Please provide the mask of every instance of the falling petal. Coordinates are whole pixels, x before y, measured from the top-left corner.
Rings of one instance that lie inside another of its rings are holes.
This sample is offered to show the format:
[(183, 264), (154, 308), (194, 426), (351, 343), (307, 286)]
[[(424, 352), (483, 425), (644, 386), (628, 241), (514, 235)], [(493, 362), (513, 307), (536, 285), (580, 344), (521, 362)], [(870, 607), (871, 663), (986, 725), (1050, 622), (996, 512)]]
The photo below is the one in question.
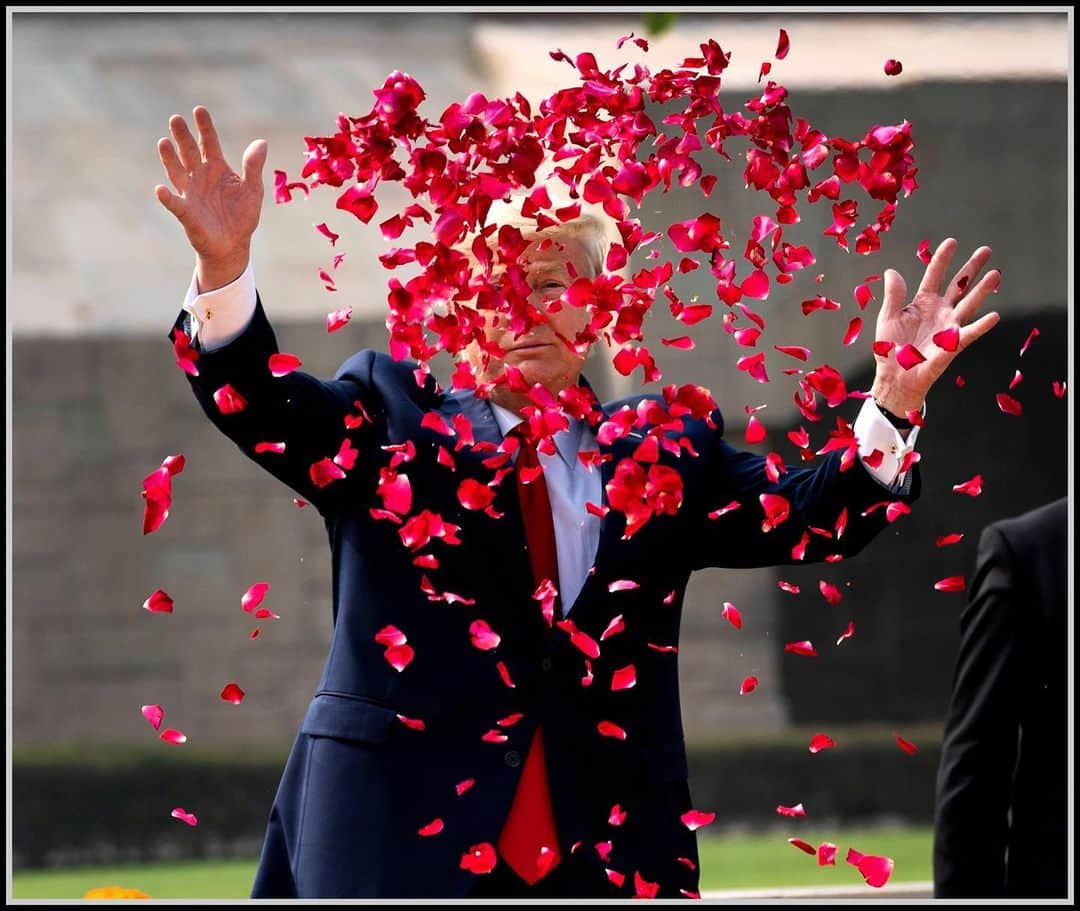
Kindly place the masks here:
[(722, 617), (728, 621), (735, 629), (742, 629), (742, 620), (740, 612), (735, 605), (729, 602), (723, 602), (721, 613)]
[(152, 705), (145, 705), (141, 707), (141, 713), (152, 726), (155, 731), (159, 729), (163, 720), (164, 712), (163, 708), (159, 705), (154, 704)]
[(634, 686), (637, 682), (635, 666), (632, 664), (614, 671), (612, 676), (611, 689), (613, 691), (628, 689)]
[(271, 586), (265, 582), (258, 582), (251, 585), (242, 597), (241, 601), (242, 609), (246, 612), (252, 612), (260, 605)]
[(473, 846), (463, 854), (460, 863), (460, 868), (467, 870), (475, 874), (489, 874), (495, 867), (497, 860), (497, 855), (494, 847), (488, 843), (482, 843)]
[(919, 259), (925, 264), (929, 265), (931, 260), (930, 243), (929, 239), (924, 239), (919, 244), (916, 253), (918, 259)]
[(716, 519), (727, 513), (737, 510), (742, 505), (737, 501), (732, 501), (725, 506), (719, 509), (710, 512), (706, 515), (710, 519)]
[(254, 615), (255, 619), (273, 619), (275, 620), (280, 619), (280, 616), (265, 607), (260, 607), (255, 610)]
[(418, 830), (418, 834), (424, 837), (429, 837), (437, 835), (443, 831), (444, 827), (444, 821), (440, 818), (436, 818)]
[(964, 575), (945, 577), (934, 584), (935, 590), (954, 593), (964, 591), (966, 586)]
[(225, 701), (235, 705), (241, 704), (245, 695), (244, 691), (234, 682), (230, 682), (221, 690), (220, 698)]
[(802, 641), (787, 643), (784, 651), (799, 655), (812, 657), (818, 655), (812, 644), (809, 640), (802, 640)]
[(900, 749), (909, 755), (912, 755), (918, 751), (918, 747), (913, 743), (907, 740), (898, 734), (894, 734), (896, 742)]
[(175, 729), (167, 729), (159, 734), (159, 738), (163, 741), (170, 744), (177, 745), (184, 744), (187, 740), (187, 736), (180, 731)]
[(468, 778), (456, 784), (455, 787), (456, 792), (459, 797), (472, 788), (475, 783), (475, 779), (471, 778)]
[(396, 717), (401, 723), (411, 730), (419, 731), (423, 731), (427, 728), (425, 722), (421, 719), (411, 718), (401, 714), (397, 714)]
[(1000, 410), (1004, 413), (1015, 416), (1022, 416), (1022, 406), (1020, 402), (1006, 393), (997, 393), (996, 398), (997, 404)]
[(623, 615), (615, 615), (603, 632), (600, 637), (601, 642), (625, 630), (625, 625)]
[(310, 504), (306, 501), (301, 498), (293, 498), (294, 505), (298, 508), (303, 508)]
[(894, 869), (894, 861), (888, 857), (869, 855), (862, 855), (851, 849), (847, 859), (848, 863), (856, 866), (868, 885), (877, 888), (883, 887), (888, 881)]
[(1060, 399), (1065, 397), (1067, 386), (1067, 381), (1052, 381), (1052, 391), (1055, 397)]
[(346, 477), (345, 472), (329, 458), (324, 458), (310, 466), (309, 475), (311, 480), (316, 486), (321, 488), (326, 486), (332, 482)]
[(624, 740), (628, 737), (626, 731), (618, 725), (612, 722), (604, 720), (598, 723), (597, 729), (602, 736), (614, 738), (618, 740)]
[(337, 331), (342, 328), (350, 321), (352, 314), (352, 306), (329, 312), (326, 319), (327, 325), (327, 332), (330, 333)]
[(496, 666), (501, 678), (502, 678), (504, 684), (509, 688), (515, 688), (515, 685), (512, 680), (508, 669), (504, 662), (498, 661)]
[(796, 837), (788, 838), (788, 843), (796, 847), (807, 854), (814, 855), (817, 853), (815, 848), (804, 840)]
[(836, 746), (835, 740), (823, 733), (819, 733), (812, 736), (809, 746), (809, 752), (815, 754), (825, 749), (828, 749)]
[(837, 851), (837, 845), (829, 842), (824, 842), (819, 845), (817, 850), (818, 866), (828, 866), (835, 865), (835, 859)]
[(715, 820), (716, 812), (704, 812), (695, 810), (691, 810), (679, 816), (682, 823), (691, 831), (696, 831), (697, 829), (710, 824)]
[(286, 450), (286, 442), (275, 442), (263, 441), (255, 444), (254, 451), (257, 454), (269, 452), (277, 454), (284, 454)]
[(784, 591), (793, 594), (799, 594), (801, 589), (797, 584), (796, 584), (781, 580), (778, 583), (778, 587)]
[(605, 873), (610, 882), (618, 888), (622, 888), (625, 882), (625, 875), (620, 872), (609, 868), (605, 868)]
[(953, 492), (960, 493), (973, 497), (981, 495), (983, 479), (981, 474), (977, 474), (969, 480), (960, 484), (952, 486)]
[(873, 353), (878, 356), (887, 357), (890, 352), (895, 346), (895, 342), (889, 341), (875, 341), (872, 346)]
[(1030, 332), (1020, 350), (1020, 356), (1022, 357), (1034, 339), (1040, 335), (1038, 328), (1033, 328)]
[(947, 352), (954, 352), (958, 350), (959, 346), (959, 327), (953, 326), (945, 329), (935, 334), (932, 338), (933, 343)]
[(903, 71), (902, 63), (898, 60), (890, 58), (885, 61), (884, 66), (884, 73), (888, 76), (897, 76)]
[(782, 28), (779, 31), (778, 43), (775, 55), (776, 59), (781, 60), (786, 57), (790, 49), (790, 42), (787, 31)]
[(172, 613), (174, 602), (172, 598), (162, 590), (159, 589), (153, 592), (143, 603), (143, 608), (150, 612)]
[(1020, 370), (1016, 370), (1013, 378), (1009, 385), (1008, 389), (1011, 390), (1023, 380), (1023, 376)]
[(919, 350), (913, 345), (906, 344), (897, 351), (896, 360), (905, 370), (909, 370), (920, 363), (924, 362), (925, 358)]
[(819, 589), (822, 595), (829, 604), (834, 606), (842, 600), (842, 594), (836, 586), (823, 580), (819, 580)]
[(484, 734), (481, 738), (482, 741), (490, 743), (505, 743), (509, 739), (507, 735), (495, 729), (491, 729)]
[(741, 683), (739, 692), (740, 696), (749, 694), (757, 688), (759, 682), (757, 676), (749, 675)]
[(790, 510), (790, 504), (788, 500), (780, 495), (764, 493), (758, 497), (765, 514), (765, 519), (762, 524), (762, 531), (767, 533), (788, 519)]
[(634, 876), (635, 898), (655, 899), (659, 891), (659, 882), (649, 882), (642, 877), (638, 871), (635, 871)]
[(627, 817), (627, 811), (623, 811), (620, 804), (615, 804), (611, 809), (609, 813), (608, 824), (617, 827), (623, 825)]
[(254, 640), (259, 637), (260, 633), (260, 629), (257, 627), (254, 628), (249, 636), (249, 640)]
[(174, 477), (183, 471), (186, 464), (186, 458), (181, 454), (175, 454), (165, 458), (162, 463), (162, 467), (166, 469), (171, 477)]
[(809, 348), (798, 346), (784, 346), (774, 345), (775, 350), (805, 362), (808, 358), (811, 352)]
[(213, 398), (221, 414), (226, 415), (234, 414), (244, 410), (247, 404), (246, 399), (233, 387), (229, 384), (225, 384), (213, 393)]
[(938, 548), (943, 547), (958, 543), (964, 539), (964, 533), (951, 533), (946, 535), (937, 537), (935, 544)]
[(193, 827), (197, 825), (197, 818), (195, 814), (189, 813), (181, 807), (174, 808), (170, 815), (175, 818)]
[(754, 445), (762, 442), (766, 437), (766, 428), (754, 415), (750, 415), (746, 429), (744, 438), (747, 444)]
[(849, 621), (848, 625), (845, 630), (837, 640), (836, 643), (838, 647), (844, 640), (852, 637), (855, 633), (855, 627), (853, 621)]
[(803, 804), (799, 803), (793, 806), (778, 805), (776, 811), (779, 815), (787, 817), (804, 817), (807, 815)]
[(636, 589), (641, 586), (636, 581), (624, 579), (619, 579), (608, 584), (608, 592), (611, 593)]
[(403, 671), (414, 658), (414, 650), (407, 644), (390, 646), (384, 653), (384, 658), (395, 670), (399, 672)]
[(472, 622), (469, 628), (470, 638), (470, 642), (475, 648), (485, 651), (493, 649), (497, 647), (501, 641), (501, 637), (493, 631), (486, 621), (479, 619)]
[(294, 355), (286, 353), (277, 353), (269, 357), (268, 365), (271, 375), (277, 378), (283, 377), (293, 372), (300, 367), (302, 363), (299, 358)]
[(854, 317), (850, 322), (843, 338), (843, 345), (852, 345), (858, 338), (862, 329), (862, 320), (858, 317)]

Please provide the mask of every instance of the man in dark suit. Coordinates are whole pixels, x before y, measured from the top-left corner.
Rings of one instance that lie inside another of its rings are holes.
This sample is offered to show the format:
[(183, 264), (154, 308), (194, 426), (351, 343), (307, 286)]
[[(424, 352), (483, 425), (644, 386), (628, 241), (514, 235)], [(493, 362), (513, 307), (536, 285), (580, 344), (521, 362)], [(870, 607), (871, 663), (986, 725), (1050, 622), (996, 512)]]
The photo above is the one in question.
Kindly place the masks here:
[(1013, 518), (990, 525), (982, 534), (967, 606), (960, 619), (961, 637), (937, 783), (934, 855), (935, 896), (945, 898), (1064, 898), (1067, 894), (1068, 846), (1067, 562), (1068, 558), (1068, 500), (1064, 498)]
[[(994, 326), (997, 314), (971, 319), (1000, 276), (993, 271), (976, 281), (991, 252), (981, 247), (940, 293), (956, 241), (941, 244), (910, 304), (900, 275), (887, 271), (877, 337), (924, 346), (926, 361), (906, 371), (885, 355), (854, 429), (858, 440), (826, 455), (816, 467), (792, 467), (772, 479), (762, 456), (735, 451), (724, 439), (722, 418), (705, 391), (695, 387), (600, 404), (581, 372), (586, 353), (570, 344), (588, 317), (585, 308), (562, 305), (574, 276), (598, 277), (607, 251), (594, 227), (526, 231), (524, 294), (546, 318), (516, 334), (499, 311), (462, 353), (486, 399), (467, 387), (446, 392), (414, 362), (363, 349), (345, 362), (332, 381), (270, 368), (278, 348), (250, 275), (249, 248), (261, 205), (265, 142), (249, 145), (240, 176), (227, 167), (208, 112), (196, 107), (199, 144), (178, 115), (158, 149), (175, 192), (162, 185), (155, 194), (183, 226), (197, 255), (192, 289), (171, 334), (206, 415), (248, 455), (320, 509), (332, 549), (334, 634), (324, 672), (289, 758), (270, 816), (254, 897), (592, 897), (697, 895), (698, 860), (679, 703), (676, 655), (682, 600), (690, 573), (706, 566), (758, 566), (857, 554), (887, 523), (882, 501), (910, 502), (919, 494), (918, 468), (902, 462), (918, 431), (905, 422), (955, 355), (928, 340), (952, 326), (962, 349)], [(518, 368), (521, 384), (494, 384), (505, 365)]]

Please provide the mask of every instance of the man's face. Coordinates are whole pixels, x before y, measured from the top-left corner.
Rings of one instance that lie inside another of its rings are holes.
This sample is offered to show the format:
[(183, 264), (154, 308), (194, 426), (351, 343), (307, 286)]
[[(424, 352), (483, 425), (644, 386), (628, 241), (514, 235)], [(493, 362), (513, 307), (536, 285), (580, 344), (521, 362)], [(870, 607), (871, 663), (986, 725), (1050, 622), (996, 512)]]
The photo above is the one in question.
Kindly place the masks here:
[[(488, 381), (502, 371), (503, 363), (519, 368), (528, 386), (539, 383), (554, 394), (569, 386), (577, 384), (587, 353), (577, 354), (560, 339), (559, 334), (571, 342), (589, 323), (588, 309), (563, 303), (554, 313), (548, 308), (552, 301), (557, 301), (575, 279), (591, 275), (586, 249), (581, 241), (573, 237), (560, 237), (553, 240), (542, 251), (538, 243), (531, 244), (522, 259), (531, 293), (528, 302), (547, 316), (547, 322), (538, 324), (515, 340), (507, 315), (484, 312), (486, 340), (498, 345), (507, 354), (501, 360), (491, 355), (486, 371), (483, 365), (483, 352), (474, 341), (465, 351), (478, 379)], [(572, 263), (573, 273), (567, 267)]]

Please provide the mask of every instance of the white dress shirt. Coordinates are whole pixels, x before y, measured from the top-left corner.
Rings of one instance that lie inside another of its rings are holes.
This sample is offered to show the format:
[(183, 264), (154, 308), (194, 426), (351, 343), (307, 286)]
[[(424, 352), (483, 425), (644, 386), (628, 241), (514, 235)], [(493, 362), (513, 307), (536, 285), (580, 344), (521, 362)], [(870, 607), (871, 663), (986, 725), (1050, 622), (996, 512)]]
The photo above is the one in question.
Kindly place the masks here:
[[(598, 548), (601, 519), (587, 511), (585, 503), (603, 504), (600, 468), (586, 466), (576, 457), (579, 451), (599, 448), (597, 440), (587, 421), (571, 419), (569, 428), (554, 435), (556, 454), (550, 456), (538, 450), (553, 514), (559, 572), (559, 590), (564, 617), (582, 589)], [(250, 261), (243, 274), (226, 286), (200, 294), (194, 274), (182, 308), (191, 315), (191, 338), (199, 337), (202, 349), (208, 352), (225, 346), (245, 331), (256, 309), (256, 286)], [(914, 448), (919, 428), (910, 429), (906, 440), (882, 414), (871, 398), (865, 400), (853, 427), (861, 460), (876, 450), (883, 454), (881, 463), (875, 468), (863, 462), (863, 467), (884, 489), (882, 494), (907, 492), (911, 472), (898, 473), (905, 452)], [(521, 421), (521, 417), (489, 400), (503, 436)]]

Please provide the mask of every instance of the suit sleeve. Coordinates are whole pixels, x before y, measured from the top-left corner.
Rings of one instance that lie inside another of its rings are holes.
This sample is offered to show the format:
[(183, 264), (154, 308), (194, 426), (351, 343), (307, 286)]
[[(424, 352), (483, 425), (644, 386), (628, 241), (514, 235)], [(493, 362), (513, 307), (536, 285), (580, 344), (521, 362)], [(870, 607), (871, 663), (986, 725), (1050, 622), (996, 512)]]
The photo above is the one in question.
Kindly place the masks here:
[[(345, 362), (332, 380), (326, 381), (299, 370), (274, 378), (269, 369), (269, 356), (279, 352), (275, 336), (258, 298), (254, 315), (242, 333), (226, 345), (199, 353), (194, 365), (199, 375), (186, 374), (194, 393), (205, 414), (243, 453), (325, 513), (346, 498), (370, 497), (374, 489), (374, 455), (384, 411), (372, 379), (375, 351), (364, 349)], [(334, 460), (346, 439), (359, 452), (352, 467), (345, 471), (345, 477), (328, 481), (314, 466), (318, 463), (336, 475)], [(242, 398), (242, 409), (224, 413), (214, 395), (227, 386)], [(182, 310), (168, 336), (176, 343), (178, 331), (190, 335), (189, 315)], [(260, 443), (285, 443), (284, 452), (254, 451)], [(360, 417), (362, 408), (369, 419)]]
[[(711, 438), (701, 493), (689, 504), (688, 550), (693, 570), (709, 567), (746, 568), (821, 561), (830, 555), (853, 556), (889, 524), (884, 504), (897, 501), (908, 505), (917, 499), (922, 488), (918, 464), (912, 467), (901, 490), (894, 492), (873, 477), (857, 456), (844, 468), (841, 451), (828, 452), (815, 467), (787, 465), (775, 483), (766, 476), (766, 457), (735, 449), (724, 440), (722, 419), (713, 418), (718, 427)], [(766, 515), (760, 498), (764, 494), (778, 495), (787, 503), (788, 517), (767, 531), (762, 528)], [(735, 503), (737, 508), (710, 520), (709, 515)], [(846, 511), (839, 538), (835, 528)]]
[(1012, 555), (1002, 531), (991, 525), (981, 536), (978, 557), (967, 606), (960, 619), (961, 635), (937, 781), (934, 842), (935, 897), (1005, 897), (1005, 867), (1009, 809), (1018, 742), (1019, 716), (1017, 671), (1019, 658)]

